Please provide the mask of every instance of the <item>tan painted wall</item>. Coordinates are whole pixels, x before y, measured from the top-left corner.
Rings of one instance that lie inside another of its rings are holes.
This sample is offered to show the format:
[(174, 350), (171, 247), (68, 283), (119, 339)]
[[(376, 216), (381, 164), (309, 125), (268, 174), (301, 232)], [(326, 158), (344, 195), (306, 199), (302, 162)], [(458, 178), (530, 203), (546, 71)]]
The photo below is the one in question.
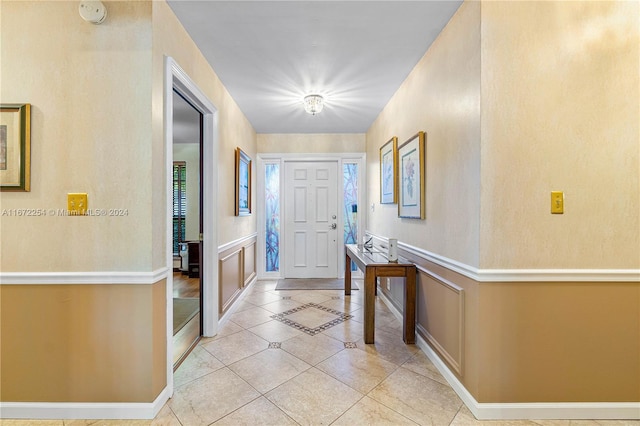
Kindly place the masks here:
[(152, 402), (166, 385), (166, 281), (150, 285), (0, 285), (0, 401), (19, 402)]
[[(147, 183), (151, 167), (151, 117), (149, 110), (151, 83), (148, 77), (151, 72), (151, 5), (147, 2), (106, 2), (110, 19), (101, 25), (90, 24), (79, 18), (77, 1), (3, 1), (0, 28), (2, 40), (0, 67), (0, 102), (5, 103), (32, 103), (31, 177), (31, 193), (1, 193), (1, 209), (45, 209), (47, 216), (26, 217), (0, 216), (1, 271), (6, 272), (58, 271), (150, 271), (152, 266), (150, 247), (152, 239), (150, 220), (152, 189)], [(66, 210), (68, 192), (87, 192), (89, 209), (127, 208), (127, 216), (70, 217), (57, 214), (57, 209)]]
[[(452, 19), (389, 102), (367, 132), (367, 205), (375, 204), (374, 212), (369, 210), (367, 228), (374, 233), (391, 237), (473, 266), (479, 266), (480, 152), (480, 2), (470, 2), (462, 5)], [(395, 135), (400, 145), (421, 130), (426, 132), (426, 220), (399, 219), (397, 205), (380, 205), (380, 187), (379, 148)]]
[[(640, 82), (640, 3), (620, 1), (482, 2), (482, 198), (480, 264), (483, 268), (640, 268), (640, 105), (638, 101)], [(565, 215), (550, 215), (550, 193), (553, 189), (565, 191)]]
[(257, 143), (259, 153), (357, 153), (365, 151), (365, 134), (258, 134)]
[[(256, 232), (256, 214), (237, 218), (234, 214), (235, 192), (235, 150), (238, 146), (254, 160), (256, 159), (256, 133), (194, 43), (177, 19), (172, 11), (164, 1), (153, 1), (153, 137), (154, 163), (162, 163), (164, 159), (163, 124), (164, 56), (171, 56), (207, 96), (218, 110), (218, 125), (219, 145), (217, 169), (218, 181), (217, 199), (218, 203), (218, 246)], [(159, 173), (156, 167), (153, 179), (154, 193), (158, 195), (154, 202), (154, 211), (161, 211), (165, 206), (164, 194), (165, 182), (164, 174)], [(154, 230), (159, 229), (155, 234), (164, 235), (164, 219), (159, 215), (154, 215)], [(154, 253), (154, 261), (161, 265), (165, 263), (164, 253)], [(252, 184), (255, 189), (255, 164), (253, 168)], [(252, 205), (255, 206), (255, 191), (252, 193)]]
[(636, 283), (550, 283), (484, 283), (480, 285), (480, 307), (478, 340), (480, 344), (478, 363), (481, 367), (478, 372), (479, 392), (475, 395), (478, 402), (640, 402), (640, 285)]

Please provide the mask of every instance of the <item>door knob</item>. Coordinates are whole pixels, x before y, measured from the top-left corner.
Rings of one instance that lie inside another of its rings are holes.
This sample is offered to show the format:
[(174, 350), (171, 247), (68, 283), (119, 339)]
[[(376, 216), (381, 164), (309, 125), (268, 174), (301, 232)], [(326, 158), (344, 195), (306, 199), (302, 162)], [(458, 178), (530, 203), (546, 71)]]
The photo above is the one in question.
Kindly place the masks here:
[(336, 223), (332, 223), (329, 228), (331, 229), (335, 229), (337, 228), (337, 224)]

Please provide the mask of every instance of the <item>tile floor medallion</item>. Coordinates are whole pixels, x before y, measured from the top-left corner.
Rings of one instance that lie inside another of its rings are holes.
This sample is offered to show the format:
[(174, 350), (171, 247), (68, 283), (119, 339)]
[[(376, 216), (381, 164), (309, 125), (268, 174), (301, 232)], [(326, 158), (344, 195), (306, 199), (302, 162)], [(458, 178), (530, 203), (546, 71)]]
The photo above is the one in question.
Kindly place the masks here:
[[(314, 303), (308, 303), (299, 307), (277, 314), (270, 316), (275, 320), (313, 336), (339, 324), (353, 317), (354, 316)], [(304, 315), (297, 315), (303, 312), (304, 310)]]

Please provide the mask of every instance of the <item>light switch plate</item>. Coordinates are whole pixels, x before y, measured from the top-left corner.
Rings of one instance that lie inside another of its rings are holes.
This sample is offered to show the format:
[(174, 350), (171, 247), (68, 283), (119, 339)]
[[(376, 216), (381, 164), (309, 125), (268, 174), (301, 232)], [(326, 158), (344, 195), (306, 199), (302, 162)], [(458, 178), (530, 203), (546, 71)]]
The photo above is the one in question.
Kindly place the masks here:
[(551, 214), (563, 214), (564, 208), (564, 193), (561, 191), (551, 191)]
[(88, 207), (88, 197), (87, 193), (68, 193), (68, 215), (85, 215)]

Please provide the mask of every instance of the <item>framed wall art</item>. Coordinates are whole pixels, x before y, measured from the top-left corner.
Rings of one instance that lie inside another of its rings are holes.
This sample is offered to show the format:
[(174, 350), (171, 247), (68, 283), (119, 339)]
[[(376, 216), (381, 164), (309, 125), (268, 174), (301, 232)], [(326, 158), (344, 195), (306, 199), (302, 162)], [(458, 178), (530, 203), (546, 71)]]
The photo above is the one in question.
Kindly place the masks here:
[(236, 201), (235, 212), (235, 216), (246, 216), (251, 214), (251, 166), (252, 162), (251, 158), (238, 147), (235, 153), (235, 170), (236, 174), (235, 179), (235, 197)]
[(420, 131), (415, 135), (398, 147), (399, 175), (399, 185), (398, 216), (405, 218), (410, 218), (425, 219), (425, 142), (426, 136), (424, 132)]
[(30, 160), (31, 156), (30, 147), (30, 104), (1, 104), (0, 109), (0, 191), (21, 191), (26, 192), (30, 191)]
[(380, 204), (393, 204), (397, 203), (397, 137), (394, 136), (380, 148)]

